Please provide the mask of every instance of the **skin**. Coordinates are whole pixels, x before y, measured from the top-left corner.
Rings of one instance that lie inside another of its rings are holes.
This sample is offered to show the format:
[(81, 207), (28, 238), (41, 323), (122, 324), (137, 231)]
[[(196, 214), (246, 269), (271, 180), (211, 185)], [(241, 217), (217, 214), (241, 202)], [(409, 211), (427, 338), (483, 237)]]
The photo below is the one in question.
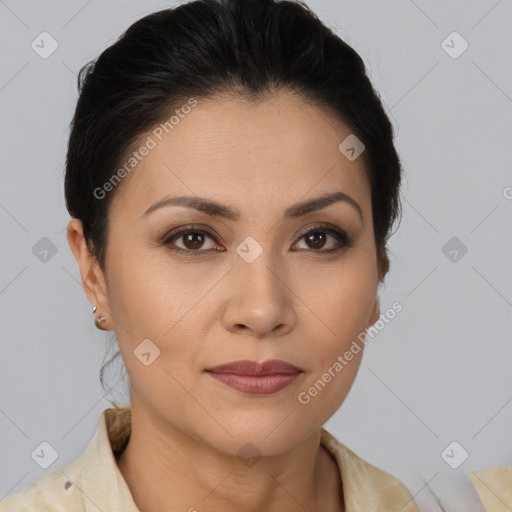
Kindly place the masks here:
[[(203, 100), (126, 176), (116, 192), (111, 208), (105, 272), (87, 250), (80, 220), (72, 219), (67, 232), (69, 244), (77, 260), (88, 300), (98, 307), (97, 316), (107, 316), (103, 329), (114, 330), (129, 377), (132, 412), (132, 437), (117, 463), (141, 512), (180, 511), (316, 511), (339, 512), (345, 510), (339, 468), (320, 444), (320, 429), (344, 401), (359, 370), (363, 349), (305, 406), (298, 401), (298, 394), (314, 384), (365, 329), (376, 322), (380, 314), (377, 291), (380, 279), (372, 223), (370, 186), (361, 157), (350, 162), (337, 148), (351, 130), (330, 114), (291, 93), (276, 93), (257, 103), (229, 96)], [(293, 384), (271, 396), (251, 395), (230, 388), (205, 373), (205, 368), (241, 359), (257, 360), (282, 359), (304, 370)], [(169, 195), (187, 194), (208, 198), (241, 211), (239, 220), (224, 219), (182, 206), (168, 206), (143, 215), (150, 206)], [(360, 204), (362, 219), (352, 205), (342, 200), (301, 217), (283, 220), (283, 212), (293, 204), (340, 190)], [(354, 238), (353, 245), (331, 255), (324, 252), (341, 244), (325, 230), (323, 243), (302, 236), (317, 223), (327, 223)], [(179, 235), (165, 247), (157, 236), (191, 224), (191, 229), (210, 229), (213, 236), (191, 241)], [(264, 250), (254, 262), (248, 264), (235, 250), (247, 236), (253, 237)], [(160, 350), (160, 355), (147, 367), (133, 353), (143, 339), (150, 339)], [(237, 452), (250, 440), (262, 456), (252, 467), (242, 464)], [(171, 251), (172, 246), (202, 253), (188, 256)]]

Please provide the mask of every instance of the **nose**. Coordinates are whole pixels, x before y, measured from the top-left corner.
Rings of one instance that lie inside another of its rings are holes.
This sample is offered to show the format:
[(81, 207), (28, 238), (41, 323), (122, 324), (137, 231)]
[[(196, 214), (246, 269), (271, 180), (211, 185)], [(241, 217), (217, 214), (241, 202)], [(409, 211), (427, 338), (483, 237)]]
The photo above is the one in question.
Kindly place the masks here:
[(223, 316), (224, 327), (230, 332), (248, 335), (259, 338), (282, 336), (289, 332), (293, 329), (297, 319), (296, 310), (297, 298), (293, 293), (288, 274), (271, 260), (271, 256), (264, 253), (255, 261), (248, 263), (241, 258), (237, 259), (224, 284), (226, 301)]

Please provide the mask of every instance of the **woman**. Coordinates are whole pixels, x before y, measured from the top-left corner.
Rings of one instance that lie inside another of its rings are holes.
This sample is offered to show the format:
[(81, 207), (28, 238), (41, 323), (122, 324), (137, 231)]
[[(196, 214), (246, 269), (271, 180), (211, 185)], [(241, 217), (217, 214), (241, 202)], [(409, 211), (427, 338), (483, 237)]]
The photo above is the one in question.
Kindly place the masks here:
[(94, 437), (81, 458), (0, 502), (1, 512), (37, 510), (152, 512), (161, 511), (394, 511), (417, 512), (413, 496), (397, 478), (363, 460), (321, 427), (340, 408), (354, 381), (362, 358), (366, 331), (380, 316), (378, 289), (389, 269), (386, 243), (399, 212), (400, 162), (393, 144), (392, 127), (355, 51), (330, 31), (305, 6), (290, 2), (205, 0), (151, 14), (132, 25), (122, 37), (79, 75), (80, 94), (69, 140), (65, 183), (66, 203), (72, 219), (66, 232), (99, 328), (114, 331), (130, 381), (130, 406), (104, 410)]

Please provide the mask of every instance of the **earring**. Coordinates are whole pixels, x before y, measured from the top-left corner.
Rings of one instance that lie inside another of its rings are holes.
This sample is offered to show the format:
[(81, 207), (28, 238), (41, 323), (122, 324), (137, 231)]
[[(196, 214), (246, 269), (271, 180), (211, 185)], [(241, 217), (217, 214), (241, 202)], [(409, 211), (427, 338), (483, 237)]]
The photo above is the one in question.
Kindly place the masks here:
[[(101, 325), (106, 319), (106, 317), (105, 316), (95, 317), (95, 324), (98, 329), (102, 330), (106, 330), (101, 327)], [(94, 306), (93, 309), (93, 315), (97, 310), (97, 306)]]

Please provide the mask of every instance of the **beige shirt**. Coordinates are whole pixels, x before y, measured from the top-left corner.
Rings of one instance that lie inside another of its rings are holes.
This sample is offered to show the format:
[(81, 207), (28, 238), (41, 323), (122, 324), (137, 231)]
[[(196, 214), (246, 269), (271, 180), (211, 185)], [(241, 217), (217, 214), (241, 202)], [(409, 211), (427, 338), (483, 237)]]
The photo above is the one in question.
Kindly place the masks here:
[[(117, 465), (115, 456), (122, 450), (128, 441), (131, 428), (130, 415), (131, 410), (128, 406), (116, 409), (112, 408), (103, 411), (94, 436), (81, 456), (64, 468), (45, 475), (31, 485), (14, 493), (0, 501), (0, 512), (140, 512), (136, 507), (129, 489)], [(366, 462), (322, 428), (321, 433), (321, 443), (334, 458), (339, 468), (344, 493), (346, 512), (382, 512), (386, 511), (419, 512), (414, 499), (402, 483), (390, 474)], [(468, 474), (487, 512), (512, 512), (512, 468), (502, 467)]]

